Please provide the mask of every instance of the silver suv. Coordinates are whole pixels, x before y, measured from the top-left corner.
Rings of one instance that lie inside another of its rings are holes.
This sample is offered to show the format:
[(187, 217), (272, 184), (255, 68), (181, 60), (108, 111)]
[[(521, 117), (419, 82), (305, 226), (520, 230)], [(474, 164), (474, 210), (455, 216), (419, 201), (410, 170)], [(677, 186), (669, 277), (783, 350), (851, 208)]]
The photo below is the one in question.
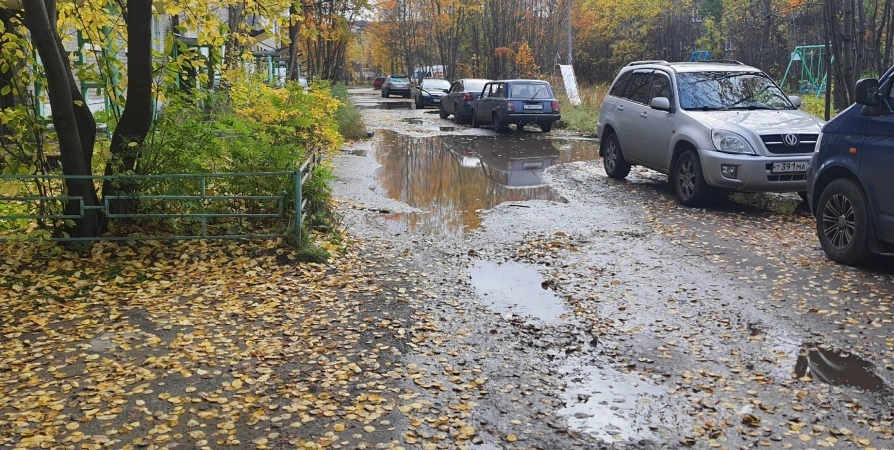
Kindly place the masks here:
[(665, 61), (642, 61), (631, 63), (620, 72), (604, 101), (596, 131), (601, 140), (600, 151), (608, 177), (625, 179), (632, 165), (640, 165), (666, 174), (684, 206), (701, 206), (726, 190), (753, 192), (798, 192), (803, 196), (807, 191), (806, 173), (823, 121), (799, 109), (801, 101), (797, 96), (789, 97), (762, 71), (735, 61), (713, 61), (689, 63), (669, 63)]

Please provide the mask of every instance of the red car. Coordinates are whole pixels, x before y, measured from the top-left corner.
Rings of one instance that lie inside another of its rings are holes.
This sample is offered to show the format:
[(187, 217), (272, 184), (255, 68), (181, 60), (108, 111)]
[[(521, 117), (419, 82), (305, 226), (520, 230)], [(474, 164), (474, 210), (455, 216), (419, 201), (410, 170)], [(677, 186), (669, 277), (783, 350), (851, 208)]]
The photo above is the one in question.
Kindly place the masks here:
[(373, 80), (372, 86), (374, 90), (380, 90), (386, 78), (384, 77), (378, 77)]

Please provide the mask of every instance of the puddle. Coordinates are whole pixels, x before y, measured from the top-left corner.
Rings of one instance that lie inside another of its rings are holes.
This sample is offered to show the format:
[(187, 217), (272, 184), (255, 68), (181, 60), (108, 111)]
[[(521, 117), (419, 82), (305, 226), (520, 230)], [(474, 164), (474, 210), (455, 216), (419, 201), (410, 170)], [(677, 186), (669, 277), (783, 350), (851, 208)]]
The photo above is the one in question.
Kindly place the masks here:
[(610, 368), (591, 365), (572, 360), (559, 370), (564, 379), (568, 379), (568, 384), (562, 395), (566, 405), (558, 413), (566, 417), (570, 427), (593, 435), (609, 443), (617, 441), (636, 441), (653, 437), (658, 430), (670, 431), (690, 429), (682, 407), (672, 407), (674, 400), (666, 390), (660, 386), (641, 379), (634, 374), (625, 374)]
[(342, 151), (346, 155), (365, 157), (368, 153), (368, 149), (346, 149)]
[(447, 126), (443, 126), (439, 127), (440, 131), (445, 132), (451, 132), (455, 130), (455, 127)]
[(561, 299), (554, 295), (553, 291), (541, 287), (542, 278), (533, 266), (512, 262), (498, 264), (488, 261), (481, 261), (470, 267), (471, 281), (482, 303), (486, 305), (491, 309), (502, 314), (510, 313), (522, 316), (532, 317), (548, 324), (559, 324), (565, 321), (559, 316), (569, 314)]
[(545, 185), (541, 178), (542, 170), (557, 164), (594, 159), (598, 157), (598, 149), (594, 141), (548, 139), (539, 134), (508, 136), (483, 136), (453, 135), (422, 137), (413, 137), (386, 130), (381, 133), (375, 145), (374, 156), (381, 166), (376, 173), (378, 194), (409, 204), (425, 213), (394, 215), (377, 219), (389, 222), (388, 226), (398, 230), (441, 235), (459, 234), (480, 227), (481, 221), (478, 211), (490, 209), (502, 203), (532, 200), (565, 201), (562, 197)]
[(424, 120), (417, 118), (404, 118), (406, 119), (401, 119), (402, 122), (410, 124), (422, 124)]
[(364, 102), (359, 102), (355, 103), (355, 108), (362, 110), (409, 110), (413, 109), (413, 104), (410, 102), (386, 102), (381, 102), (370, 103)]
[(810, 345), (804, 345), (798, 357), (794, 372), (798, 378), (808, 376), (814, 380), (830, 385), (855, 387), (873, 392), (882, 392), (889, 391), (889, 386), (875, 373), (873, 364), (855, 355), (824, 349)]

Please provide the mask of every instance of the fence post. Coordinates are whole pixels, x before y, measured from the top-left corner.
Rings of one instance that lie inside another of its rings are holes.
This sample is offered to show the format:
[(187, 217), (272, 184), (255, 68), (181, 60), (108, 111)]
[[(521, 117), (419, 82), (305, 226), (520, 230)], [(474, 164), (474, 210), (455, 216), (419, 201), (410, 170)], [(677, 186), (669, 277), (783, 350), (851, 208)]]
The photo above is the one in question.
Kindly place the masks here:
[(296, 172), (295, 177), (295, 209), (296, 207), (295, 216), (295, 232), (299, 245), (301, 240), (302, 212), (302, 185), (303, 173), (300, 167)]

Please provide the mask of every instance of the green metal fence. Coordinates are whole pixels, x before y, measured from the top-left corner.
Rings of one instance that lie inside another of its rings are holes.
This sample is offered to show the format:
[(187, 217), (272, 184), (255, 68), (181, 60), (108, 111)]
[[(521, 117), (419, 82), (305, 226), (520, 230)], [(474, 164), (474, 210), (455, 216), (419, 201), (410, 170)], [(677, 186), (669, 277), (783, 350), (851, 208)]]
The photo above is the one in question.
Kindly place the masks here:
[[(322, 159), (318, 153), (312, 153), (297, 171), (252, 173), (218, 173), (94, 176), (40, 175), (0, 175), (0, 183), (17, 186), (17, 191), (35, 192), (35, 185), (55, 186), (54, 191), (60, 191), (65, 180), (89, 179), (96, 183), (127, 183), (135, 193), (131, 195), (106, 195), (97, 206), (86, 206), (83, 197), (49, 194), (45, 188), (42, 195), (0, 195), (0, 222), (29, 221), (46, 224), (60, 221), (81, 219), (90, 211), (99, 210), (117, 229), (98, 237), (77, 238), (66, 236), (33, 236), (14, 227), (0, 227), (0, 242), (47, 240), (68, 242), (77, 241), (188, 240), (215, 239), (267, 239), (294, 236), (300, 241), (301, 231), (308, 199), (303, 194), (304, 186)], [(133, 201), (139, 206), (132, 211), (118, 212), (111, 205), (122, 201)], [(77, 213), (64, 214), (64, 205), (77, 201)], [(171, 233), (157, 233), (163, 229), (170, 229)]]

